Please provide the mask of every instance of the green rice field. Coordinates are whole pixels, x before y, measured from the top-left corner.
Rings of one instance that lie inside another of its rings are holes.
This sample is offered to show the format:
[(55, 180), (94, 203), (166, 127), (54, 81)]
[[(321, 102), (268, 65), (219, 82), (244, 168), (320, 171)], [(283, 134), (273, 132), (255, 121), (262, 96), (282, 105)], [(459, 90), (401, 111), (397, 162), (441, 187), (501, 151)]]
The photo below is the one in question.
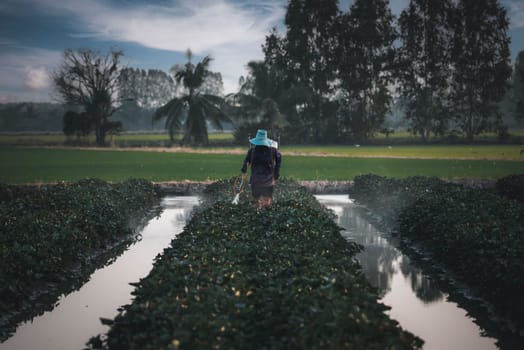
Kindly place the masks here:
[[(62, 146), (69, 140), (61, 133), (0, 133), (0, 146)], [(106, 142), (112, 147), (157, 147), (170, 146), (171, 142), (167, 133), (136, 133), (126, 132), (118, 135), (108, 135)], [(393, 153), (396, 148), (413, 147), (431, 147), (422, 144), (420, 138), (405, 131), (397, 131), (387, 137), (382, 134), (378, 134), (369, 140), (368, 144), (382, 145), (377, 147), (382, 148), (390, 146)], [(209, 134), (210, 146), (233, 147), (234, 139), (232, 132), (214, 132)], [(487, 144), (486, 149), (498, 143), (497, 135), (491, 133), (486, 133), (475, 137), (475, 147)], [(524, 130), (511, 130), (510, 139), (506, 140), (506, 144), (520, 145), (524, 149)], [(436, 144), (435, 148), (444, 147), (455, 147), (453, 146), (443, 146), (452, 143), (464, 143), (464, 139), (459, 138), (454, 142), (440, 138), (432, 138), (430, 144)], [(79, 142), (87, 146), (95, 146), (95, 136), (91, 136), (78, 139), (74, 137), (70, 138), (69, 142), (75, 143)], [(332, 152), (343, 153), (348, 149), (359, 148), (354, 145), (344, 145), (346, 146), (322, 147)], [(296, 149), (308, 151), (312, 148), (316, 149), (320, 146), (290, 147), (290, 150)], [(284, 148), (288, 147), (285, 140), (281, 140), (281, 144)], [(180, 140), (182, 135), (177, 135), (174, 140)], [(457, 147), (464, 147), (467, 145), (460, 145)], [(405, 145), (417, 145), (415, 146), (403, 146)]]
[(460, 159), (497, 160), (507, 160), (524, 161), (524, 145), (431, 145), (425, 146), (413, 145), (411, 146), (325, 146), (320, 147), (316, 146), (296, 146), (282, 147), (282, 152), (291, 152), (300, 154), (321, 155), (329, 155), (349, 157), (378, 157), (417, 158)]
[[(120, 181), (130, 178), (143, 178), (154, 182), (191, 180), (197, 181), (223, 179), (240, 174), (244, 153), (228, 154), (132, 151), (28, 148), (14, 148), (2, 147), (0, 151), (0, 183), (27, 183), (73, 181), (85, 178), (98, 178), (109, 181)], [(353, 157), (345, 153), (341, 156), (322, 157), (309, 155), (288, 155), (284, 154), (282, 164), (281, 176), (301, 180), (350, 180), (358, 175), (371, 173), (389, 177), (401, 178), (411, 176), (436, 176), (442, 178), (474, 178), (495, 179), (512, 174), (524, 174), (524, 161), (500, 159), (496, 160), (468, 159), (430, 159), (379, 157)], [(317, 147), (315, 153), (324, 152)]]

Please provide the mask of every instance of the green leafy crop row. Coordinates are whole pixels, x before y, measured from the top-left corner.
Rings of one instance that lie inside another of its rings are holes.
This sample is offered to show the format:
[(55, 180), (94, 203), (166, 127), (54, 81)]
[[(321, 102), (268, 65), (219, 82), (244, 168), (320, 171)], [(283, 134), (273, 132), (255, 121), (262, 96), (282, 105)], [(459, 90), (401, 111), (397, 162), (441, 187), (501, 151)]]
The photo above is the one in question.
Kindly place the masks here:
[(515, 174), (498, 179), (496, 185), (496, 189), (499, 194), (508, 198), (516, 200), (524, 204), (524, 174)]
[(231, 180), (217, 182), (210, 186), (204, 195), (204, 204), (195, 213), (185, 228), (157, 260), (151, 273), (137, 284), (134, 303), (124, 307), (114, 320), (103, 320), (112, 326), (106, 335), (92, 338), (89, 345), (93, 349), (312, 349), (318, 348), (383, 349), (403, 349), (420, 348), (422, 341), (403, 330), (383, 313), (387, 307), (377, 302), (377, 293), (366, 281), (354, 255), (361, 247), (342, 238), (330, 212), (322, 208), (311, 194), (293, 182), (286, 180), (278, 182), (274, 197), (275, 201), (269, 210), (257, 211), (250, 206), (247, 192), (239, 205), (232, 205)]
[(123, 250), (125, 245), (132, 242), (131, 227), (140, 223), (132, 221), (158, 201), (158, 196), (152, 183), (141, 180), (129, 180), (122, 183), (112, 184), (99, 180), (88, 180), (30, 189), (21, 187), (0, 185), (0, 270), (0, 308), (2, 316), (0, 323), (2, 327), (1, 338), (4, 339), (12, 329), (13, 324), (51, 307), (61, 293), (77, 288), (99, 264), (103, 264), (108, 257), (104, 254), (110, 251)]
[[(524, 319), (524, 300), (521, 295), (524, 288), (524, 206), (517, 202), (484, 190), (468, 188), (443, 182), (437, 179), (424, 178), (390, 179), (371, 175), (358, 177), (355, 181), (352, 197), (367, 205), (374, 212), (383, 216), (388, 223), (396, 222), (399, 234), (423, 245), (432, 255), (434, 259), (446, 266), (481, 295), (496, 305), (500, 314), (507, 315), (518, 323)], [(503, 179), (497, 186), (499, 191), (507, 180)]]

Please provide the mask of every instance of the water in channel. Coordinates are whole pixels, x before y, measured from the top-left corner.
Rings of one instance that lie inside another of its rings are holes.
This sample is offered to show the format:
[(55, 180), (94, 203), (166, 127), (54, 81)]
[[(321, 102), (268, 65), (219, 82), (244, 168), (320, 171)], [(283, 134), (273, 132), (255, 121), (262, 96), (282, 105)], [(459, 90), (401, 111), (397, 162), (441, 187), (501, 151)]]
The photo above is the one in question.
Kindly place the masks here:
[[(367, 279), (380, 290), (381, 302), (391, 307), (389, 315), (400, 323), (401, 327), (424, 339), (424, 350), (457, 349), (496, 349), (495, 339), (481, 336), (481, 330), (456, 303), (447, 300), (448, 295), (437, 288), (429, 276), (411, 264), (409, 258), (400, 252), (387, 234), (379, 231), (366, 219), (365, 209), (353, 203), (347, 195), (319, 195), (316, 199), (336, 213), (339, 226), (345, 229), (342, 233), (347, 239), (362, 244), (365, 248), (358, 256)], [(141, 232), (142, 240), (134, 244), (110, 265), (96, 271), (82, 288), (61, 298), (53, 310), (20, 325), (13, 336), (0, 345), (0, 350), (35, 349), (82, 349), (92, 336), (107, 332), (108, 327), (101, 324), (100, 318), (114, 318), (119, 307), (131, 302), (133, 287), (128, 283), (137, 282), (148, 274), (156, 257), (184, 227), (194, 206), (198, 204), (198, 197), (165, 197), (162, 203), (163, 211), (160, 216), (151, 220)]]
[(424, 350), (455, 350), (474, 349), (478, 350), (497, 349), (496, 339), (482, 336), (482, 331), (467, 314), (465, 310), (461, 308), (454, 302), (448, 300), (448, 295), (440, 290), (433, 282), (431, 278), (420, 269), (412, 265), (409, 258), (401, 253), (395, 246), (393, 240), (384, 233), (379, 231), (366, 219), (365, 208), (354, 204), (347, 195), (318, 195), (317, 200), (328, 208), (334, 211), (337, 216), (338, 223), (344, 230), (341, 234), (349, 240), (354, 241), (364, 246), (363, 251), (356, 256), (362, 265), (364, 274), (371, 284), (378, 288), (381, 297), (380, 301), (391, 308), (388, 312), (389, 316), (399, 322), (402, 328), (416, 335), (425, 341)]
[(175, 236), (182, 231), (194, 206), (198, 204), (198, 197), (188, 197), (167, 197), (163, 199), (162, 204), (163, 211), (160, 216), (149, 221), (141, 232), (142, 239), (134, 244), (111, 264), (94, 272), (89, 281), (76, 291), (60, 298), (56, 307), (51, 311), (45, 313), (31, 321), (26, 322), (19, 326), (15, 334), (0, 345), (0, 350), (19, 350), (37, 349), (41, 350), (76, 349), (84, 349), (87, 341), (93, 336), (107, 332), (109, 326), (101, 325), (100, 317), (113, 319), (116, 315), (118, 307), (130, 303), (132, 298), (131, 293), (134, 288), (128, 283), (137, 282), (148, 274), (151, 269), (155, 257), (167, 247)]

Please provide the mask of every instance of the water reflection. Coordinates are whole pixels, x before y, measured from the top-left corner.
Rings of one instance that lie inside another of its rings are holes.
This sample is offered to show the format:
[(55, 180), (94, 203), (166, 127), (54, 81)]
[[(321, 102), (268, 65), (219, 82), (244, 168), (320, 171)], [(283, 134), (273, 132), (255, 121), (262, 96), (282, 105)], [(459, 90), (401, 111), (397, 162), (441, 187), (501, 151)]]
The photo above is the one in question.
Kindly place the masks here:
[(114, 319), (117, 313), (117, 308), (131, 302), (131, 293), (134, 288), (128, 283), (137, 282), (148, 274), (151, 269), (155, 257), (165, 249), (174, 237), (181, 232), (189, 217), (193, 207), (198, 203), (198, 197), (168, 197), (163, 199), (162, 206), (163, 210), (159, 217), (150, 220), (141, 232), (142, 240), (134, 244), (111, 264), (93, 273), (89, 281), (78, 290), (59, 299), (59, 305), (51, 311), (47, 312), (31, 321), (23, 323), (12, 337), (0, 344), (0, 350), (33, 349), (49, 350), (64, 349), (83, 349), (90, 337), (107, 332), (108, 328), (100, 323), (99, 317)]
[(427, 303), (435, 302), (443, 300), (445, 296), (440, 290), (436, 283), (432, 278), (425, 274), (418, 268), (414, 268), (410, 261), (409, 257), (401, 255), (398, 262), (399, 269), (404, 276), (409, 279), (412, 289), (418, 298), (424, 302)]
[(344, 229), (341, 233), (345, 238), (363, 245), (364, 249), (357, 256), (362, 266), (365, 276), (373, 286), (377, 287), (382, 302), (392, 308), (388, 313), (393, 318), (397, 320), (403, 328), (422, 338), (425, 342), (424, 349), (496, 349), (495, 339), (482, 336), (482, 331), (473, 321), (466, 312), (455, 303), (448, 300), (448, 294), (440, 290), (437, 282), (419, 268), (414, 266), (408, 257), (404, 255), (396, 248), (397, 244), (394, 238), (378, 230), (366, 219), (365, 208), (356, 205), (346, 196), (317, 196), (318, 200), (337, 215), (338, 224)]
[(384, 296), (391, 288), (392, 277), (400, 272), (409, 282), (413, 290), (419, 299), (426, 303), (442, 300), (444, 296), (429, 276), (425, 275), (422, 270), (413, 266), (410, 262), (409, 257), (402, 255), (398, 249), (389, 242), (394, 238), (386, 239), (384, 234), (375, 228), (366, 218), (364, 214), (365, 209), (348, 201), (342, 204), (336, 201), (336, 196), (319, 196), (320, 201), (337, 214), (337, 222), (344, 230), (341, 234), (347, 239), (357, 242), (366, 248), (357, 255), (365, 274), (372, 285), (378, 288), (380, 296)]

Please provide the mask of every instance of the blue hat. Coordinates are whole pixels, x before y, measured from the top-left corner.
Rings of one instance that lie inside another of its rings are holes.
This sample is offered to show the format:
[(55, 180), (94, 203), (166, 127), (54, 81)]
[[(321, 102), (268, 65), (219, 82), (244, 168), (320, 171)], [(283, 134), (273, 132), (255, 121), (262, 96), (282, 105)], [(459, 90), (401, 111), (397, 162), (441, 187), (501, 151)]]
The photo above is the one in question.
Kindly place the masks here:
[(272, 140), (267, 137), (267, 131), (262, 129), (257, 130), (256, 138), (254, 138), (249, 140), (250, 143), (256, 146), (262, 146), (275, 147), (276, 142)]

